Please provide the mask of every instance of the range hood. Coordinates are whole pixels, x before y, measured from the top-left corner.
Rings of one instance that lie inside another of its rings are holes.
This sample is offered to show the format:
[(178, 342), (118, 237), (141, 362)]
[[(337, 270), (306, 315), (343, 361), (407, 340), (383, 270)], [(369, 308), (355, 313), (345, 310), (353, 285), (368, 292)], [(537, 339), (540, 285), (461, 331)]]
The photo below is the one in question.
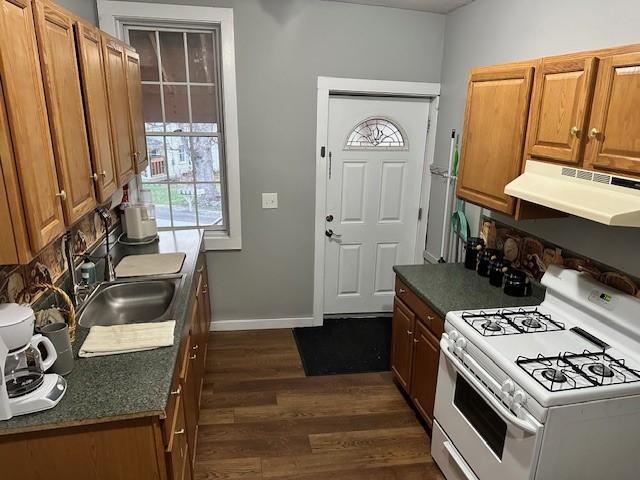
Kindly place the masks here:
[(624, 177), (568, 167), (540, 161), (527, 160), (524, 173), (506, 186), (504, 192), (514, 197), (573, 215), (595, 221), (606, 225), (640, 227), (640, 180)]

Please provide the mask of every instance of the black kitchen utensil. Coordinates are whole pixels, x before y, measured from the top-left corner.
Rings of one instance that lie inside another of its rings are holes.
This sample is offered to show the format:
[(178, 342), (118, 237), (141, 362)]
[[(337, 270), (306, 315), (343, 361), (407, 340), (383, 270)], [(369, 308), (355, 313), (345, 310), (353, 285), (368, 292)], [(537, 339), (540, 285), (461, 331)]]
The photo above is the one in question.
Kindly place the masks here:
[(508, 271), (510, 264), (509, 260), (504, 259), (496, 256), (490, 261), (489, 268), (489, 281), (491, 285), (498, 287), (502, 287), (503, 285), (504, 273)]
[(495, 249), (483, 249), (478, 255), (477, 266), (476, 270), (479, 275), (485, 277), (489, 277), (489, 270), (490, 262), (495, 258), (502, 258), (502, 253)]
[(476, 270), (477, 264), (478, 253), (484, 248), (484, 240), (479, 237), (470, 237), (467, 241), (465, 247), (465, 260), (464, 262), (465, 268), (472, 270)]
[(532, 287), (530, 280), (524, 272), (518, 270), (510, 269), (504, 275), (504, 293), (511, 296), (522, 297), (531, 295)]

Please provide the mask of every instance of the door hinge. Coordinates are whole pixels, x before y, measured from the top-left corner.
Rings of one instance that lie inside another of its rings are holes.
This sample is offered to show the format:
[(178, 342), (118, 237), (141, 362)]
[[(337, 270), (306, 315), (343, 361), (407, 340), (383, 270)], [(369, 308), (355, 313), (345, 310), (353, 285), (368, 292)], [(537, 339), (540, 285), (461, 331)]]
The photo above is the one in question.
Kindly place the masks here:
[(431, 128), (431, 118), (428, 118), (427, 129), (427, 133), (429, 133)]
[(423, 210), (421, 206), (418, 211), (418, 220), (421, 220), (422, 218), (422, 216)]

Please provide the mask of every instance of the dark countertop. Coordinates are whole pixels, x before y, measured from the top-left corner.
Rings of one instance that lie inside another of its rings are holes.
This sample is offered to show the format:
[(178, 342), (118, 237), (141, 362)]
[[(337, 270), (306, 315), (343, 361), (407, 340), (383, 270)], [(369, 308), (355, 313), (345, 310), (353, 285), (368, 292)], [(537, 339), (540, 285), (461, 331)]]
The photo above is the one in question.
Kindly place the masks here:
[(535, 305), (540, 304), (544, 297), (544, 287), (534, 282), (533, 295), (528, 297), (514, 297), (504, 294), (501, 288), (494, 287), (489, 283), (488, 278), (479, 276), (475, 271), (466, 269), (462, 263), (440, 264), (406, 265), (394, 266), (394, 270), (399, 278), (417, 295), (444, 319), (448, 311)]
[(75, 363), (73, 371), (65, 377), (68, 384), (66, 394), (57, 406), (49, 410), (16, 417), (6, 421), (0, 421), (0, 435), (57, 428), (83, 424), (99, 423), (121, 419), (164, 415), (180, 344), (179, 340), (187, 317), (190, 296), (193, 286), (194, 271), (201, 245), (202, 230), (183, 230), (172, 232), (161, 232), (159, 242), (147, 246), (133, 247), (119, 246), (123, 255), (159, 253), (185, 252), (186, 256), (181, 272), (185, 277), (176, 300), (174, 342), (172, 346), (147, 351), (90, 358), (78, 358), (76, 354), (90, 330), (78, 326), (74, 346)]

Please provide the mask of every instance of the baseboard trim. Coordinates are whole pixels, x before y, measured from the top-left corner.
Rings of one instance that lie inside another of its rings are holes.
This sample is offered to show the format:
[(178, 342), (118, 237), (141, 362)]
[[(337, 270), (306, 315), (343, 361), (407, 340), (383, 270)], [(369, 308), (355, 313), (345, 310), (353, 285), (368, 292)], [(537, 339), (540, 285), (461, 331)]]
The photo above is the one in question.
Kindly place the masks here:
[(237, 331), (250, 330), (273, 329), (293, 328), (300, 327), (309, 327), (313, 326), (313, 317), (308, 317), (277, 318), (265, 319), (251, 319), (229, 320), (224, 320), (214, 321), (210, 323), (210, 331)]
[(439, 258), (433, 255), (432, 253), (425, 251), (423, 256), (424, 260), (428, 262), (429, 263), (434, 264), (438, 263)]

